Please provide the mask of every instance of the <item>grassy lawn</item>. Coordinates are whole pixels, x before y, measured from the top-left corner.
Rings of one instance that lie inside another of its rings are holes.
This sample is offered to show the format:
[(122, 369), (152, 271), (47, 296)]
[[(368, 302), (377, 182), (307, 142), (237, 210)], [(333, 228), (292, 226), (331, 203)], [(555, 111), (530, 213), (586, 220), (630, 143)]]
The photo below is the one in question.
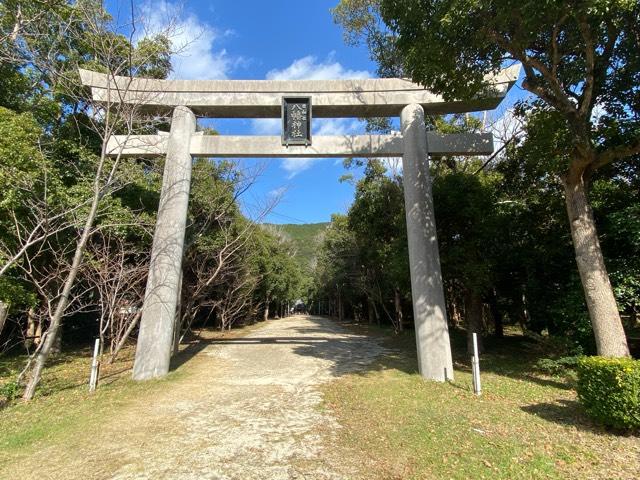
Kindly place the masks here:
[[(379, 336), (388, 352), (364, 372), (346, 375), (324, 385), (325, 405), (344, 428), (338, 429), (339, 443), (330, 449), (339, 453), (345, 462), (355, 462), (372, 479), (463, 479), (474, 478), (497, 479), (571, 478), (580, 479), (640, 479), (640, 437), (615, 434), (595, 425), (586, 418), (577, 402), (571, 377), (549, 377), (536, 372), (534, 362), (548, 354), (543, 347), (520, 336), (511, 336), (501, 341), (487, 341), (487, 353), (481, 359), (483, 395), (477, 398), (471, 391), (471, 376), (463, 336), (453, 335), (457, 379), (449, 384), (425, 382), (417, 375), (413, 331), (396, 337), (387, 332), (360, 326), (350, 326), (359, 331)], [(177, 382), (191, 379), (202, 356), (192, 357), (204, 343), (194, 342), (186, 347), (177, 359), (180, 366), (164, 379), (142, 383), (129, 380), (134, 351), (131, 345), (115, 364), (103, 367), (100, 388), (93, 395), (86, 392), (91, 351), (81, 350), (56, 357), (47, 370), (38, 397), (28, 404), (15, 402), (0, 410), (0, 471), (9, 471), (26, 457), (37, 455), (45, 446), (54, 444), (71, 445), (93, 441), (92, 433), (103, 428), (105, 423), (121, 417), (123, 411)], [(0, 385), (14, 377), (25, 358), (0, 357)], [(246, 335), (259, 325), (224, 333), (228, 337)], [(203, 332), (204, 339), (219, 336), (220, 332)]]
[[(109, 418), (117, 418), (128, 405), (159, 392), (170, 384), (188, 377), (191, 373), (190, 362), (198, 361), (198, 357), (192, 358), (205, 343), (195, 340), (181, 347), (181, 352), (175, 360), (175, 369), (162, 379), (136, 383), (130, 379), (134, 355), (134, 345), (127, 346), (113, 365), (104, 364), (101, 368), (101, 376), (98, 390), (92, 394), (88, 392), (88, 380), (91, 362), (91, 349), (80, 349), (58, 355), (49, 362), (36, 396), (32, 402), (24, 403), (17, 400), (0, 409), (0, 470), (37, 451), (47, 444), (64, 444), (69, 438), (85, 438), (91, 442), (91, 432), (100, 429)], [(14, 380), (26, 361), (24, 356), (0, 356), (0, 387)], [(207, 330), (200, 333), (201, 338), (206, 340), (223, 336), (227, 338), (242, 336), (257, 328), (258, 324), (223, 333)]]
[[(87, 349), (59, 355), (52, 361), (43, 378), (42, 384), (35, 399), (28, 403), (14, 402), (0, 411), (0, 467), (15, 460), (16, 456), (28, 455), (48, 443), (63, 442), (71, 436), (84, 435), (92, 430), (97, 429), (106, 418), (146, 391), (150, 392), (179, 377), (181, 372), (172, 372), (167, 378), (157, 381), (138, 383), (130, 380), (130, 370), (133, 359), (133, 348), (129, 347), (113, 365), (105, 365), (102, 370), (100, 388), (93, 394), (88, 393), (88, 378), (91, 361), (91, 352)], [(0, 358), (0, 385), (12, 380), (18, 371), (24, 364), (24, 356)]]
[[(594, 425), (584, 416), (577, 401), (571, 378), (548, 377), (535, 373), (534, 363), (545, 353), (535, 343), (513, 335), (501, 341), (487, 341), (487, 353), (481, 357), (483, 396), (473, 396), (470, 364), (465, 353), (465, 339), (454, 334), (455, 381), (449, 384), (424, 382), (417, 373), (413, 331), (397, 337), (385, 335), (385, 345), (390, 351), (366, 372), (345, 376), (325, 386), (326, 404), (345, 428), (340, 433), (342, 446), (363, 461), (372, 478), (396, 479), (462, 479), (475, 478), (498, 479), (558, 478), (631, 479), (640, 478), (640, 438), (627, 435), (616, 435)], [(379, 335), (383, 332), (373, 330), (366, 333)], [(355, 326), (360, 331), (368, 328)]]

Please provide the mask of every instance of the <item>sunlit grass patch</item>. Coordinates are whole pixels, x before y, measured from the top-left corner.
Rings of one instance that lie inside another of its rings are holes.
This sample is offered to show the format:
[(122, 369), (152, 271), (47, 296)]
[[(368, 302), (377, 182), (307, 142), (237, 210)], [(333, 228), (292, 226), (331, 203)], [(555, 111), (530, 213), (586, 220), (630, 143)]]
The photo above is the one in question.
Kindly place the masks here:
[[(47, 444), (59, 442), (78, 437), (90, 439), (91, 429), (100, 429), (102, 423), (110, 417), (116, 418), (128, 404), (162, 389), (168, 384), (189, 375), (191, 370), (187, 365), (192, 361), (192, 355), (197, 355), (200, 339), (231, 338), (245, 335), (259, 327), (251, 325), (222, 333), (214, 330), (199, 331), (199, 336), (182, 345), (176, 368), (162, 379), (140, 382), (132, 381), (130, 377), (135, 351), (133, 342), (124, 348), (114, 364), (102, 363), (98, 389), (93, 393), (88, 392), (88, 383), (91, 361), (91, 352), (88, 348), (71, 351), (55, 356), (46, 368), (35, 398), (26, 404), (16, 400), (0, 410), (0, 466), (15, 461), (17, 457), (28, 454)], [(26, 356), (0, 357), (0, 385), (13, 381), (26, 362)]]
[(418, 374), (415, 359), (415, 346), (412, 331), (398, 337), (389, 336), (385, 342), (391, 352), (366, 372), (346, 376), (325, 386), (326, 405), (345, 428), (339, 430), (343, 446), (368, 463), (366, 471), (380, 472), (370, 478), (396, 478), (400, 479), (447, 478), (462, 479), (473, 478), (502, 479), (525, 478), (634, 478), (640, 470), (640, 441), (637, 437), (615, 435), (594, 425), (585, 415), (577, 402), (571, 377), (541, 375), (533, 367), (541, 352), (520, 336), (489, 342), (481, 361), (483, 393), (479, 398), (473, 394), (470, 367), (464, 349), (464, 338), (454, 336), (455, 360), (455, 381), (448, 383), (424, 382)]

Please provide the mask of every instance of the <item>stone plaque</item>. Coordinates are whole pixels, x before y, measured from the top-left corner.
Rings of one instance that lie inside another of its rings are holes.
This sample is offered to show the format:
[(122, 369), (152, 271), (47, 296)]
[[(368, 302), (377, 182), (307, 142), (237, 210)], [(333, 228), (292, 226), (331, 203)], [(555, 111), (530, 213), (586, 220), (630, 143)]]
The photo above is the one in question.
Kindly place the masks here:
[(311, 124), (312, 112), (311, 97), (283, 97), (282, 106), (282, 145), (311, 145)]

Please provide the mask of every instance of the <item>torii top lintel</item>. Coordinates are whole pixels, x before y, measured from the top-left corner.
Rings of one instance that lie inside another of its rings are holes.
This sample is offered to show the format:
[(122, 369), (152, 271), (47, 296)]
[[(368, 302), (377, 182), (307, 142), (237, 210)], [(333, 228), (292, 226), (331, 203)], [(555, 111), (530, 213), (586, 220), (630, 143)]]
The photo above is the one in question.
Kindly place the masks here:
[(282, 96), (311, 96), (313, 100), (313, 116), (325, 118), (398, 116), (404, 106), (415, 103), (422, 105), (426, 113), (437, 114), (468, 112), (493, 109), (497, 106), (518, 78), (520, 67), (515, 65), (487, 78), (488, 83), (494, 87), (483, 97), (468, 101), (446, 101), (441, 97), (408, 80), (399, 78), (324, 80), (164, 80), (116, 76), (80, 69), (80, 75), (83, 85), (91, 87), (93, 100), (112, 104), (121, 102), (139, 105), (141, 109), (158, 113), (169, 112), (174, 106), (183, 105), (188, 107), (198, 115), (213, 118), (279, 118), (281, 114)]

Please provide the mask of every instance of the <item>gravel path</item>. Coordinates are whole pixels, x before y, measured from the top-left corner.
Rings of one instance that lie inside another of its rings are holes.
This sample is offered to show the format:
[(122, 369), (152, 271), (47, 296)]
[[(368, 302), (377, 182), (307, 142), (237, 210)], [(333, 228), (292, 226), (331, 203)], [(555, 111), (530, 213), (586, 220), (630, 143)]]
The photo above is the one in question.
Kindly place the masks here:
[[(191, 360), (180, 368), (190, 369), (186, 378), (170, 383), (160, 395), (138, 400), (100, 434), (118, 437), (118, 442), (95, 440), (93, 449), (67, 451), (58, 456), (57, 474), (49, 478), (171, 479), (338, 479), (358, 477), (357, 461), (331, 449), (332, 437), (340, 427), (327, 411), (320, 408), (322, 396), (318, 386), (342, 374), (366, 368), (384, 350), (375, 340), (348, 332), (332, 321), (318, 317), (296, 316), (285, 319), (269, 321), (249, 335), (241, 338), (215, 340), (209, 343)], [(46, 478), (41, 470), (37, 478)]]

